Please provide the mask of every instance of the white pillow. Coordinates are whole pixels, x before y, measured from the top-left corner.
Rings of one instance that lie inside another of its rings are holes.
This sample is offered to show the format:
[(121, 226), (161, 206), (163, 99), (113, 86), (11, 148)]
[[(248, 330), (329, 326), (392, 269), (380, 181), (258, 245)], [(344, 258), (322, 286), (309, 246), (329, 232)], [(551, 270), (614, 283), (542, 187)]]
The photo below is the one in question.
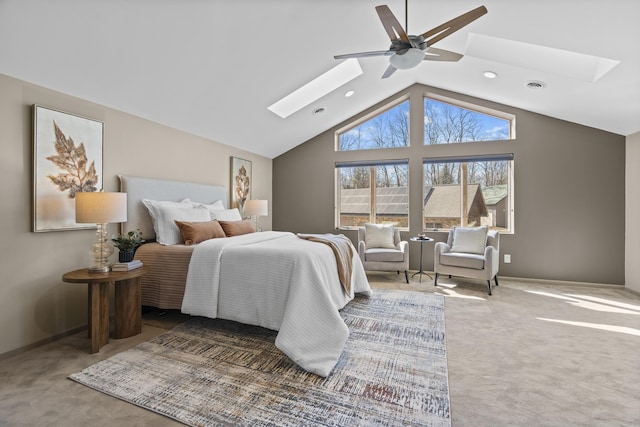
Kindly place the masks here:
[(225, 206), (221, 200), (219, 200), (211, 204), (207, 204), (203, 203), (190, 201), (191, 200), (187, 199), (184, 200), (188, 200), (191, 202), (194, 207), (198, 206), (202, 206), (206, 208), (211, 211), (216, 211), (225, 210)]
[(479, 254), (484, 254), (487, 238), (488, 226), (482, 226), (480, 227), (458, 227), (454, 228), (454, 232), (451, 252)]
[(232, 209), (228, 209), (213, 211), (209, 211), (212, 220), (227, 221), (240, 221), (243, 219), (237, 207)]
[(365, 242), (367, 248), (386, 248), (395, 249), (396, 247), (394, 242), (395, 228), (393, 224), (367, 224), (365, 226)]
[(174, 220), (191, 222), (210, 221), (210, 215), (208, 210), (202, 206), (193, 207), (191, 202), (184, 203), (182, 202), (159, 202), (146, 199), (143, 202), (149, 211), (151, 215), (157, 242), (163, 245), (175, 245), (183, 241), (179, 230)]
[(189, 199), (185, 199), (179, 202), (169, 201), (160, 201), (148, 199), (142, 199), (142, 202), (147, 208), (151, 217), (155, 232), (158, 233), (155, 225), (157, 213), (157, 209), (161, 207), (191, 207), (192, 203)]

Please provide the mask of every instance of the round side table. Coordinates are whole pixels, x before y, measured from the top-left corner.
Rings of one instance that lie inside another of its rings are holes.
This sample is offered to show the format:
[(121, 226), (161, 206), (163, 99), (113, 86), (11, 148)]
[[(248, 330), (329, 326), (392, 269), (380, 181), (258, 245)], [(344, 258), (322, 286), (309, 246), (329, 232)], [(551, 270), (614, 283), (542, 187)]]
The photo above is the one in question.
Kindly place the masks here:
[(140, 277), (148, 271), (148, 267), (143, 267), (124, 272), (90, 273), (87, 268), (77, 270), (65, 273), (62, 277), (63, 282), (74, 283), (88, 283), (88, 334), (91, 340), (91, 353), (96, 353), (109, 342), (109, 284), (114, 282), (115, 290), (114, 338), (119, 339), (129, 337), (140, 333), (142, 324), (141, 313), (141, 294)]
[(420, 281), (421, 283), (422, 274), (426, 274), (429, 278), (433, 279), (432, 276), (425, 272), (424, 273), (423, 266), (423, 244), (426, 242), (433, 242), (433, 239), (428, 237), (422, 237), (416, 236), (410, 238), (410, 241), (415, 242), (419, 242), (420, 244), (420, 266), (419, 271), (413, 274), (412, 277), (413, 277), (418, 274), (420, 275)]

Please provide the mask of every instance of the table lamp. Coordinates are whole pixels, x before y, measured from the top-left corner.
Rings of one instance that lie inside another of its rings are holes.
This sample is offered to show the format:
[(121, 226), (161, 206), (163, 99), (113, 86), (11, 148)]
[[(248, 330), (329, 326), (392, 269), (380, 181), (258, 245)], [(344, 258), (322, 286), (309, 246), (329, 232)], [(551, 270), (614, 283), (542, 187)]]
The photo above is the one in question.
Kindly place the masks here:
[(79, 192), (75, 194), (76, 220), (77, 223), (97, 223), (97, 229), (96, 235), (97, 239), (96, 243), (91, 247), (90, 251), (94, 259), (93, 265), (89, 266), (89, 272), (94, 273), (102, 273), (111, 271), (108, 262), (108, 258), (114, 251), (113, 246), (107, 242), (107, 223), (124, 222), (127, 220), (127, 204), (126, 193), (114, 192), (101, 192)]
[(258, 216), (268, 216), (268, 200), (248, 200), (246, 203), (245, 214), (251, 217), (255, 217), (255, 225), (256, 231), (261, 231), (258, 226)]

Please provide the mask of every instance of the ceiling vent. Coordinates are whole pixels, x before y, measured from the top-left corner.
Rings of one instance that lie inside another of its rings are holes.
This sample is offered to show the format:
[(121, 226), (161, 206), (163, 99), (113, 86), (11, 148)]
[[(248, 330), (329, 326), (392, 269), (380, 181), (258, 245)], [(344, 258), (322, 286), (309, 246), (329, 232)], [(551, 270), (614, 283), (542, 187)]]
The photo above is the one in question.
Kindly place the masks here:
[(527, 82), (526, 86), (531, 89), (536, 90), (544, 89), (546, 86), (546, 84), (544, 82), (540, 81), (531, 81)]

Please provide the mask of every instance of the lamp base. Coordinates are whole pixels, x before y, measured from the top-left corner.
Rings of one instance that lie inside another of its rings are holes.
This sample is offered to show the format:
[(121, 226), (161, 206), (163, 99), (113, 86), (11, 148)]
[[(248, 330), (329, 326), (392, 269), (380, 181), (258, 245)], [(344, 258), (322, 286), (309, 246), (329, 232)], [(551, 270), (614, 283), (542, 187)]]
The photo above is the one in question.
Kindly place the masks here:
[(107, 273), (111, 271), (111, 267), (107, 265), (107, 266), (102, 267), (96, 266), (92, 266), (88, 268), (88, 272), (91, 273)]
[(107, 235), (107, 224), (97, 224), (97, 229), (96, 234), (97, 240), (91, 248), (90, 251), (94, 260), (92, 265), (88, 269), (89, 273), (108, 273), (111, 269), (108, 260), (109, 257), (114, 251), (113, 247), (107, 242), (106, 233)]

